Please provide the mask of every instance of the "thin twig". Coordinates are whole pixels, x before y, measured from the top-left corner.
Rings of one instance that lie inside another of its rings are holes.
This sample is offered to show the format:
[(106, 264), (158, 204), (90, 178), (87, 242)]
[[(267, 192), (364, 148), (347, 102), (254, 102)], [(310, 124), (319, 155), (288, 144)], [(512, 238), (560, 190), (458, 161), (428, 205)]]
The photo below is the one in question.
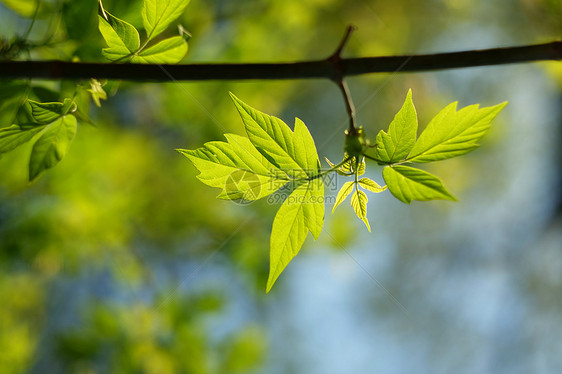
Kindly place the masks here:
[(344, 78), (344, 71), (343, 71), (341, 54), (356, 27), (352, 25), (347, 27), (346, 32), (335, 52), (327, 59), (334, 67), (335, 75), (332, 79), (337, 85), (343, 96), (349, 118), (349, 128), (347, 134), (356, 135), (357, 131), (357, 128), (355, 120), (355, 107), (349, 90)]
[(346, 32), (339, 45), (333, 54), (327, 59), (340, 59), (341, 61), (341, 54), (343, 50), (350, 38), (352, 33), (357, 29), (354, 25), (349, 25), (346, 30)]
[(357, 128), (355, 118), (355, 107), (350, 93), (347, 84), (342, 78), (341, 80), (337, 81), (336, 82), (342, 93), (346, 105), (346, 109), (349, 117), (349, 128), (347, 134), (353, 135), (357, 135)]
[[(492, 65), (497, 65), (562, 59), (562, 40), (543, 44), (525, 46), (422, 55), (413, 55), (353, 58), (342, 58), (340, 63), (344, 77), (373, 73), (394, 72), (407, 61), (399, 72), (419, 72)], [(160, 66), (155, 64), (131, 64), (91, 63), (52, 61), (0, 61), (0, 78), (17, 79), (28, 78), (54, 80), (68, 79), (79, 80), (87, 80), (91, 78), (133, 81), (170, 81), (169, 75), (164, 74)], [(325, 59), (320, 60), (280, 63), (197, 64), (171, 65), (162, 65), (177, 81), (244, 80), (328, 79), (333, 79), (337, 74), (332, 63)]]

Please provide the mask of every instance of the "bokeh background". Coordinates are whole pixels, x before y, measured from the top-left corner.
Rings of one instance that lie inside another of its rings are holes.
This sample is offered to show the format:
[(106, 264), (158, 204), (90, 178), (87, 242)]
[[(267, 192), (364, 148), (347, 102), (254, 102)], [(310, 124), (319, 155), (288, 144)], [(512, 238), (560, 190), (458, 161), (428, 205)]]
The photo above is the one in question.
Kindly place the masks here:
[[(198, 182), (195, 168), (174, 148), (196, 148), (229, 132), (243, 134), (243, 126), (227, 94), (230, 90), (250, 105), (292, 123), (296, 115), (308, 125), (322, 158), (341, 159), (347, 121), (344, 104), (335, 85), (323, 80), (177, 83), (107, 83), (112, 96), (99, 107), (84, 108), (96, 125), (81, 125), (66, 159), (31, 185), (27, 181), (28, 146), (0, 158), (0, 363), (1, 373), (323, 373), (558, 373), (562, 365), (562, 153), (562, 66), (558, 61), (427, 73), (376, 74), (348, 79), (360, 122), (371, 137), (386, 128), (412, 87), (421, 127), (443, 106), (458, 99), (460, 107), (479, 102), (484, 106), (509, 101), (478, 150), (465, 157), (427, 165), (459, 198), (459, 202), (400, 203), (388, 193), (371, 195), (367, 213), (374, 232), (368, 233), (346, 202), (332, 215), (328, 204), (324, 231), (317, 242), (310, 237), (269, 294), (265, 296), (270, 228), (277, 207), (262, 201), (244, 206), (214, 199), (218, 192)], [(234, 62), (289, 61), (324, 58), (332, 53), (349, 23), (358, 27), (343, 55), (351, 57), (452, 51), (548, 42), (562, 38), (562, 6), (560, 0), (432, 0), (428, 1), (322, 0), (289, 1), (281, 0), (193, 0), (179, 21), (193, 35), (185, 62)], [(45, 1), (29, 39), (49, 43), (19, 58), (100, 61), (103, 41), (97, 30), (96, 1), (61, 1)], [(13, 11), (14, 0), (0, 4), (0, 36), (7, 38), (24, 34), (30, 22)], [(140, 1), (106, 0), (103, 4), (116, 15), (141, 28)], [(73, 90), (73, 82), (36, 82), (43, 97)], [(380, 167), (368, 163), (368, 176), (383, 184)], [(14, 100), (2, 96), (0, 106), (4, 115), (15, 108)]]

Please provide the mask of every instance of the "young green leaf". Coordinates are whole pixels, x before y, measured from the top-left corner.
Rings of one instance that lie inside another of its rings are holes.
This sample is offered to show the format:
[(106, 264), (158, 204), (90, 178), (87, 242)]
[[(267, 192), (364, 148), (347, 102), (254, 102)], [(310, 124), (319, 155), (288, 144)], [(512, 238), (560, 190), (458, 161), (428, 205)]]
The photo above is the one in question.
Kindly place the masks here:
[(416, 136), (418, 123), (416, 111), (412, 99), (412, 92), (409, 90), (405, 101), (401, 109), (395, 116), (389, 127), (388, 132), (381, 130), (376, 137), (376, 157), (382, 161), (388, 163), (398, 162), (406, 157), (414, 145), (416, 140)]
[(167, 28), (169, 24), (179, 17), (183, 12), (185, 8), (189, 3), (189, 0), (143, 0), (142, 15), (143, 24), (149, 40), (155, 37)]
[(365, 189), (375, 193), (379, 193), (384, 191), (388, 188), (386, 186), (382, 187), (379, 185), (374, 181), (370, 179), (365, 177), (366, 178), (361, 178), (358, 182), (359, 185)]
[(365, 173), (366, 165), (365, 160), (363, 157), (362, 159), (357, 165), (357, 175), (361, 176), (362, 175)]
[(367, 217), (367, 208), (368, 198), (366, 194), (362, 191), (357, 189), (352, 196), (351, 200), (351, 204), (357, 216), (364, 222), (367, 227), (370, 233), (371, 229)]
[(390, 191), (396, 198), (405, 203), (410, 204), (412, 200), (427, 201), (437, 199), (451, 200), (455, 201), (456, 199), (443, 185), (439, 178), (425, 171), (407, 166), (396, 165), (392, 167), (388, 166), (383, 169), (383, 177)]
[(350, 157), (345, 152), (344, 154), (344, 160), (349, 159), (341, 166), (340, 170), (345, 174), (343, 175), (349, 175), (354, 174), (355, 157), (348, 158)]
[[(345, 176), (349, 176), (353, 174), (351, 170), (350, 162), (348, 159), (348, 161), (344, 163), (341, 167), (337, 168), (336, 171), (339, 175)], [(326, 156), (325, 159), (326, 161), (330, 166), (332, 169), (338, 165), (333, 164)]]
[(14, 125), (4, 128), (0, 128), (0, 154), (8, 152), (14, 149), (20, 145), (30, 140), (38, 133), (42, 131), (45, 127), (45, 125), (40, 125), (31, 123), (31, 124)]
[(131, 61), (137, 63), (166, 64), (174, 64), (180, 62), (182, 58), (187, 54), (188, 44), (182, 36), (177, 36), (163, 40), (153, 46), (143, 50), (137, 55), (133, 57)]
[(317, 239), (323, 227), (324, 213), (324, 188), (321, 178), (316, 178), (296, 188), (281, 206), (275, 217), (273, 224), (270, 243), (270, 270), (266, 288), (266, 292), (269, 292), (279, 276), (288, 264), (298, 253), (303, 244), (309, 230), (315, 239)]
[(101, 104), (100, 100), (106, 100), (107, 98), (107, 94), (103, 88), (103, 86), (98, 80), (94, 79), (90, 79), (90, 88), (86, 90), (90, 93), (92, 98), (97, 107), (101, 107)]
[(29, 164), (29, 177), (30, 181), (35, 179), (45, 170), (54, 167), (65, 155), (75, 135), (77, 126), (77, 122), (75, 117), (71, 115), (66, 115), (59, 118), (47, 127), (41, 136), (33, 146)]
[(46, 125), (51, 123), (64, 114), (67, 109), (68, 102), (63, 103), (55, 102), (43, 103), (31, 100), (27, 100), (25, 107), (31, 119), (36, 123)]
[(258, 111), (243, 102), (231, 93), (232, 98), (245, 125), (246, 131), (252, 144), (267, 158), (291, 177), (297, 179), (314, 177), (318, 174), (320, 165), (312, 136), (302, 121), (296, 117), (294, 133), (282, 120)]
[(112, 15), (107, 11), (100, 9), (100, 14), (98, 15), (99, 23), (99, 29), (108, 47), (102, 50), (102, 54), (109, 60), (114, 61), (129, 57), (138, 51), (140, 47), (140, 40), (138, 32), (132, 25)]
[(287, 183), (289, 179), (287, 175), (256, 150), (248, 138), (233, 134), (224, 134), (228, 142), (215, 141), (206, 143), (201, 149), (189, 150), (178, 149), (178, 151), (186, 156), (200, 172), (197, 178), (208, 186), (221, 188), (223, 192), (217, 197), (224, 199), (251, 201), (267, 196)]
[(204, 147), (194, 150), (177, 150), (192, 161), (196, 168), (201, 172), (198, 178), (207, 185), (223, 189), (218, 198), (229, 199), (240, 199), (251, 201), (268, 195), (289, 182), (291, 193), (281, 206), (274, 220), (270, 243), (270, 272), (266, 289), (267, 293), (286, 266), (299, 251), (309, 230), (316, 240), (322, 230), (324, 215), (324, 190), (319, 161), (314, 142), (310, 133), (302, 121), (296, 118), (294, 132), (281, 120), (267, 115), (252, 108), (231, 94), (235, 105), (242, 118), (249, 138), (229, 134), (225, 135), (228, 142), (208, 142)]
[(354, 184), (353, 180), (348, 182), (344, 183), (344, 184), (339, 191), (336, 198), (336, 201), (332, 210), (332, 214), (333, 214), (335, 210), (346, 198), (353, 190)]
[(457, 103), (455, 102), (450, 104), (438, 113), (430, 122), (426, 128), (419, 137), (408, 157), (409, 161), (421, 163), (441, 160), (463, 155), (473, 150), (479, 146), (477, 143), (488, 130), (491, 122), (503, 108), (508, 103), (506, 102), (490, 107), (478, 108), (477, 104), (466, 107), (456, 112)]

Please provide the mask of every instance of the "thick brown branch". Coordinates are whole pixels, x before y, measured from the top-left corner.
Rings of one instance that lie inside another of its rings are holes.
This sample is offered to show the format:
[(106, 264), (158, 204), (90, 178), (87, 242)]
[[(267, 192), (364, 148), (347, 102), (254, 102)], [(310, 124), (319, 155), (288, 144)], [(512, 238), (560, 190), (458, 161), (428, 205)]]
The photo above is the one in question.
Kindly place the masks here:
[[(84, 80), (91, 78), (136, 81), (170, 81), (172, 76), (174, 80), (183, 81), (228, 80), (244, 80), (257, 79), (264, 80), (325, 78), (336, 79), (340, 73), (329, 60), (318, 60), (289, 63), (261, 63), (215, 64), (159, 65), (93, 63), (77, 63), (57, 61), (0, 61), (0, 78), (27, 78), (57, 80), (64, 79)], [(342, 76), (349, 76), (372, 73), (389, 72), (416, 72), (469, 67), (562, 59), (562, 41), (537, 45), (424, 55), (352, 58), (341, 58), (340, 63)], [(163, 67), (169, 74), (164, 72)]]

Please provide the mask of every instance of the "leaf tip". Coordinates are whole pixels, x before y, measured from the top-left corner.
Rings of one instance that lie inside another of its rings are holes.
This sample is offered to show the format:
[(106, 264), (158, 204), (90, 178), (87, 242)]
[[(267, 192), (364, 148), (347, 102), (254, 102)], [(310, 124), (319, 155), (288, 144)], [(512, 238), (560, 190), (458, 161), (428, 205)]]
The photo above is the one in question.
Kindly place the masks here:
[(234, 102), (237, 102), (241, 100), (237, 98), (237, 97), (233, 92), (229, 91), (229, 95)]
[(504, 102), (497, 104), (496, 106), (498, 109), (498, 111), (502, 110), (509, 102), (508, 101), (504, 101)]
[(268, 279), (266, 287), (266, 294), (268, 294), (271, 290), (277, 279), (277, 277), (273, 276), (270, 272)]
[(371, 232), (370, 224), (369, 223), (367, 218), (365, 217), (363, 220), (363, 221), (365, 224), (369, 232)]

